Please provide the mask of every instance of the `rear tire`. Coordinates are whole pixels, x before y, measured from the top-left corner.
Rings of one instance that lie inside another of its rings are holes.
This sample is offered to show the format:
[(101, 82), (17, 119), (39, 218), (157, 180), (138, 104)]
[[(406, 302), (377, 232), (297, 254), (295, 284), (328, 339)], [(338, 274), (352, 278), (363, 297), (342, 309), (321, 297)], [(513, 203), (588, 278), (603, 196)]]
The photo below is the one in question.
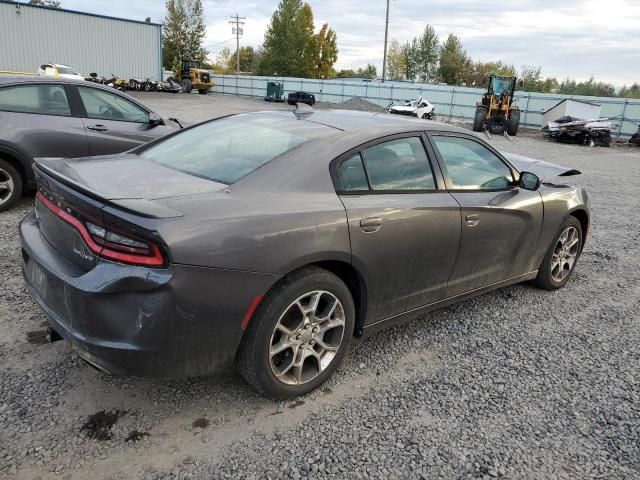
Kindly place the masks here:
[(204, 95), (208, 94), (208, 89), (198, 89), (199, 94)]
[(520, 120), (520, 110), (511, 110), (507, 126), (507, 131), (508, 135), (512, 136), (516, 136), (519, 128)]
[[(577, 263), (582, 250), (583, 236), (582, 228), (580, 223), (575, 217), (571, 216), (563, 222), (545, 256), (539, 269), (538, 274), (533, 283), (539, 287), (548, 290), (553, 290), (561, 288), (565, 285), (574, 273)], [(573, 245), (569, 245), (574, 241), (578, 241)]]
[(181, 85), (184, 93), (191, 93), (192, 89), (192, 81), (189, 79), (184, 79), (181, 81)]
[(4, 159), (0, 158), (0, 211), (5, 211), (12, 207), (19, 198), (21, 197), (23, 189), (23, 181), (21, 176), (14, 166)]
[[(351, 293), (342, 280), (328, 271), (315, 267), (308, 267), (293, 273), (283, 279), (262, 301), (252, 318), (241, 343), (237, 358), (237, 369), (246, 381), (262, 394), (275, 399), (286, 399), (303, 395), (315, 389), (328, 379), (341, 362), (349, 347), (354, 329), (355, 309)], [(303, 314), (303, 307), (310, 310)]]
[(474, 116), (473, 127), (473, 131), (478, 132), (482, 132), (483, 128), (486, 118), (487, 112), (487, 108), (483, 106), (477, 106), (476, 111)]

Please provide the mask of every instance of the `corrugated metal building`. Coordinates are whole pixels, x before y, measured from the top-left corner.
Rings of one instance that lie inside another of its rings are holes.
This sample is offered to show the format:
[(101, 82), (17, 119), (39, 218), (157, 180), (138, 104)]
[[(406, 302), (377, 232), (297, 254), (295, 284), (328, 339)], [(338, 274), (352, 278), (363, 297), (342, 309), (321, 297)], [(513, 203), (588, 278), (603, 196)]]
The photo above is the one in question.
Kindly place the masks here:
[(36, 6), (5, 0), (0, 0), (0, 70), (35, 72), (42, 63), (55, 63), (69, 65), (85, 76), (92, 72), (108, 77), (113, 74), (121, 78), (162, 79), (162, 40), (161, 25), (56, 8)]

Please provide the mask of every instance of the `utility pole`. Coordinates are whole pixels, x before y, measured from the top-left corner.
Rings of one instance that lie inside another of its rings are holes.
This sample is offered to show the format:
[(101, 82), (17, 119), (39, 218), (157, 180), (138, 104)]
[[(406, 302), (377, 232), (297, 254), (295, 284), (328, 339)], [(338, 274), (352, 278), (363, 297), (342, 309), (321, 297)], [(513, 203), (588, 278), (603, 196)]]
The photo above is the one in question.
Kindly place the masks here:
[(236, 52), (237, 60), (237, 65), (236, 74), (240, 74), (240, 52), (239, 39), (243, 32), (243, 28), (239, 27), (246, 23), (239, 20), (246, 20), (246, 17), (239, 17), (237, 13), (229, 17), (233, 20), (228, 21), (232, 25), (236, 25), (232, 29), (232, 34), (236, 34), (236, 40), (237, 48)]
[(386, 69), (387, 47), (388, 32), (389, 20), (389, 12), (390, 0), (387, 0), (386, 11), (385, 33), (384, 42), (383, 66), (382, 71), (382, 77), (381, 82), (384, 83), (385, 79)]

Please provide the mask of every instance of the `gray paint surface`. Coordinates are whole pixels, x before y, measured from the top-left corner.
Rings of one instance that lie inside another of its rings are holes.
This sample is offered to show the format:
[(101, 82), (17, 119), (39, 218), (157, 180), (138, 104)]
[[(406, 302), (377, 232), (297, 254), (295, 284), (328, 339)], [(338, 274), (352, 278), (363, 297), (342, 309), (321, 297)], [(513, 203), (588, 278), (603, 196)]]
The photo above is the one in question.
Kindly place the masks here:
[(78, 73), (87, 76), (92, 72), (108, 77), (113, 74), (121, 78), (148, 78), (160, 80), (162, 75), (161, 56), (161, 25), (91, 15), (78, 12), (31, 6), (2, 1), (0, 6), (0, 70), (35, 72), (41, 64), (50, 62), (72, 66)]

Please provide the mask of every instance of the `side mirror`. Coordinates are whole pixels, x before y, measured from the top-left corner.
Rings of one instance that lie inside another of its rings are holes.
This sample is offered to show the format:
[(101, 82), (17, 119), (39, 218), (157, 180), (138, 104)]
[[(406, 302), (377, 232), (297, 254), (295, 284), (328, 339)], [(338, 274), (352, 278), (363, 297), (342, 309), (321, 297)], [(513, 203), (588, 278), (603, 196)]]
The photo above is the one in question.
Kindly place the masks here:
[(536, 175), (532, 173), (528, 172), (521, 172), (519, 186), (524, 189), (533, 191), (537, 190), (540, 186), (541, 182), (540, 178)]
[(149, 124), (152, 125), (162, 125), (164, 124), (164, 120), (157, 114), (153, 112), (149, 112)]

